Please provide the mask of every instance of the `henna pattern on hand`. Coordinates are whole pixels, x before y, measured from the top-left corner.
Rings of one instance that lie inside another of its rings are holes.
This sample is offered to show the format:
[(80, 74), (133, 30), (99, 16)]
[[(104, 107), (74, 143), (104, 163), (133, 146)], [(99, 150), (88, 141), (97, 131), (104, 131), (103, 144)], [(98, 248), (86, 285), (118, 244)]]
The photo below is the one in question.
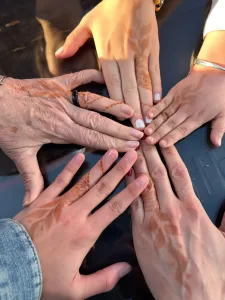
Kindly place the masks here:
[(93, 108), (93, 103), (95, 103), (97, 101), (102, 99), (102, 96), (96, 95), (98, 94), (93, 94), (89, 92), (78, 92), (78, 96), (79, 104), (82, 108), (87, 109)]
[(149, 73), (148, 60), (148, 49), (150, 45), (150, 35), (152, 28), (151, 22), (150, 22), (146, 25), (141, 26), (141, 8), (142, 4), (140, 3), (137, 8), (135, 13), (134, 22), (135, 26), (133, 26), (133, 28), (128, 30), (129, 41), (129, 45), (132, 50), (135, 54), (136, 58), (136, 70), (137, 82), (138, 86), (147, 89), (152, 90), (152, 86)]
[(177, 282), (183, 286), (189, 295), (191, 300), (192, 292), (190, 286), (188, 283), (189, 275), (187, 272), (188, 262), (188, 258), (182, 252), (182, 246), (177, 239), (177, 241), (180, 247), (175, 247), (173, 242), (172, 244), (172, 237), (178, 237), (180, 234), (178, 226), (174, 224), (171, 217), (167, 213), (159, 212), (155, 212), (151, 218), (149, 224), (149, 229), (154, 236), (154, 246), (158, 253), (163, 247), (167, 249), (173, 260), (173, 264), (175, 265), (175, 278)]
[(99, 179), (104, 175), (105, 171), (104, 163), (103, 159), (100, 159), (96, 166), (99, 168), (99, 172), (97, 176), (91, 176), (93, 171), (91, 170), (86, 174), (67, 192), (63, 195), (46, 204), (41, 206), (34, 211), (28, 215), (27, 219), (29, 224), (32, 224), (28, 230), (32, 239), (37, 234), (38, 230), (41, 231), (44, 229), (49, 230), (52, 225), (58, 223), (59, 221), (64, 207), (67, 207), (86, 194), (94, 184), (96, 184)]

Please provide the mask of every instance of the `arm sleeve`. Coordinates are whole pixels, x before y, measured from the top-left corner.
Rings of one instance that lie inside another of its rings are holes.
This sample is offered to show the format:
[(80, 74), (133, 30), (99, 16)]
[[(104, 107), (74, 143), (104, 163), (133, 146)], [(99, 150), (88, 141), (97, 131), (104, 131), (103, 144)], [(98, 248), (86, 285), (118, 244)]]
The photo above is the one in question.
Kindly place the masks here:
[(42, 278), (41, 269), (38, 256), (35, 248), (25, 228), (19, 223), (10, 219), (2, 219), (0, 222), (0, 299), (9, 300), (19, 300), (23, 299), (29, 300), (38, 300), (41, 298), (42, 288)]
[(204, 31), (204, 35), (203, 33), (204, 38), (205, 38), (207, 34), (214, 31), (218, 31), (225, 30), (225, 0), (212, 0), (212, 6), (209, 14), (205, 24)]

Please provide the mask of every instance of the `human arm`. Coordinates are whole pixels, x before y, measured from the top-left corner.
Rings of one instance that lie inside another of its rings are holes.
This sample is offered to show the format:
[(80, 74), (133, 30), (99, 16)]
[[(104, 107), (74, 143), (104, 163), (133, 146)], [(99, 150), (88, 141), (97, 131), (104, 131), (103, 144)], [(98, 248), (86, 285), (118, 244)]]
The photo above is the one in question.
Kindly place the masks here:
[(48, 79), (39, 79), (19, 80), (11, 78), (6, 78), (2, 86), (0, 86), (0, 146), (9, 157), (14, 160), (18, 169), (24, 180), (26, 192), (25, 201), (27, 204), (37, 198), (43, 188), (43, 180), (36, 157), (38, 151), (44, 144), (51, 143), (72, 143), (99, 149), (106, 150), (112, 148), (122, 152), (132, 148), (135, 149), (139, 144), (138, 140), (143, 136), (143, 133), (115, 122), (91, 110), (100, 111), (111, 114), (119, 118), (125, 119), (132, 116), (133, 110), (127, 105), (91, 93), (79, 92), (78, 97), (80, 107), (77, 107), (72, 104), (72, 95), (71, 90), (80, 85), (93, 81), (100, 83), (104, 82), (103, 78), (100, 72), (93, 70), (90, 70)]
[[(207, 215), (195, 193), (187, 170), (177, 151), (174, 146), (166, 149), (160, 149), (167, 165), (168, 173), (155, 147), (148, 145), (142, 141), (142, 152), (140, 149), (137, 162), (134, 166), (134, 174), (139, 176), (142, 174), (149, 174), (150, 178), (150, 183), (147, 188), (137, 200), (132, 205), (132, 220), (134, 245), (138, 260), (147, 283), (156, 300), (166, 299), (181, 300), (197, 299), (202, 300), (212, 300), (216, 299), (221, 300), (225, 298), (225, 272), (223, 266), (225, 262), (225, 242), (224, 235), (225, 217), (221, 226), (220, 230), (216, 228)], [(128, 183), (132, 182), (134, 175), (127, 178)]]
[(161, 98), (161, 84), (159, 64), (159, 47), (158, 28), (156, 19), (154, 2), (150, 0), (127, 0), (123, 1), (117, 0), (113, 1), (109, 0), (104, 0), (98, 5), (88, 14), (84, 17), (79, 25), (67, 38), (64, 45), (56, 53), (57, 58), (66, 58), (72, 56), (85, 43), (88, 38), (93, 37), (95, 42), (97, 52), (104, 76), (109, 93), (111, 98), (119, 101), (123, 101), (131, 106), (134, 110), (134, 114), (131, 119), (135, 128), (143, 129), (148, 121), (146, 118), (147, 111), (153, 104), (153, 98), (157, 103)]
[[(130, 271), (130, 266), (124, 262), (117, 263), (88, 276), (80, 274), (80, 266), (102, 232), (113, 220), (117, 218), (144, 189), (148, 183), (147, 176), (142, 176), (120, 193), (115, 196), (104, 205), (93, 213), (93, 209), (101, 203), (114, 189), (136, 161), (137, 155), (135, 151), (130, 151), (106, 174), (118, 157), (117, 151), (109, 150), (93, 168), (65, 194), (59, 196), (69, 183), (84, 161), (84, 154), (78, 154), (57, 177), (53, 183), (30, 206), (26, 208), (6, 224), (5, 228), (12, 227), (16, 228), (15, 233), (10, 232), (8, 237), (4, 240), (4, 227), (1, 233), (0, 242), (6, 246), (0, 249), (0, 265), (4, 264), (4, 269), (0, 269), (0, 294), (0, 298), (7, 299), (40, 299), (41, 295), (45, 300), (53, 299), (70, 299), (79, 300), (88, 298), (94, 295), (111, 290), (119, 280)], [(4, 284), (8, 287), (6, 291)], [(4, 282), (7, 277), (7, 284)], [(25, 294), (25, 297), (18, 297)], [(6, 239), (11, 239), (11, 243)]]

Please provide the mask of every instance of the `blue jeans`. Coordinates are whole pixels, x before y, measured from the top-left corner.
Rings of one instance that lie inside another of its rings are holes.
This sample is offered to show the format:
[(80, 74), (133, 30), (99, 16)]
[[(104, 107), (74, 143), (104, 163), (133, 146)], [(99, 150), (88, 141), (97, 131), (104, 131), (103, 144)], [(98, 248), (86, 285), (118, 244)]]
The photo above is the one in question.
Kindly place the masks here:
[(42, 276), (40, 262), (35, 248), (25, 228), (19, 223), (10, 219), (2, 219), (0, 222), (0, 300), (37, 300), (41, 298), (42, 288)]

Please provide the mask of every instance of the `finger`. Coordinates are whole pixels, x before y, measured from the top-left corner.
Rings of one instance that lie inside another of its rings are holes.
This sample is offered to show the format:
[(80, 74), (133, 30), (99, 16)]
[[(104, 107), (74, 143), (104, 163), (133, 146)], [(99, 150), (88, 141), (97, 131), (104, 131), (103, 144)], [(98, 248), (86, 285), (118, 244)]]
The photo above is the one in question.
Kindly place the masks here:
[(177, 112), (177, 107), (175, 105), (171, 104), (168, 108), (163, 111), (159, 116), (157, 116), (145, 130), (145, 134), (147, 135), (151, 135), (163, 124), (172, 116)]
[(92, 296), (103, 293), (107, 292), (113, 289), (119, 280), (126, 275), (131, 271), (131, 267), (129, 264), (125, 263), (117, 263), (115, 264), (110, 266), (91, 275), (85, 276), (81, 276), (80, 280), (79, 281), (79, 285), (80, 289), (82, 292), (79, 298), (86, 299)]
[(57, 197), (69, 184), (75, 175), (82, 165), (85, 159), (85, 157), (82, 153), (78, 153), (66, 166), (61, 173), (57, 176), (53, 182), (41, 195), (38, 200), (43, 204), (47, 203), (51, 201)]
[(159, 46), (156, 47), (156, 48), (149, 57), (149, 71), (152, 84), (152, 91), (154, 102), (156, 105), (162, 98), (162, 90), (161, 79), (159, 61)]
[(128, 60), (124, 61), (119, 61), (118, 63), (119, 65), (122, 82), (122, 86), (123, 94), (125, 101), (125, 103), (132, 107), (134, 111), (134, 113), (131, 119), (133, 126), (134, 127), (141, 130), (145, 128), (145, 125), (141, 110), (140, 100), (139, 95), (136, 77), (135, 74), (135, 68), (134, 61), (132, 60)]
[(134, 170), (136, 178), (137, 177), (141, 175), (145, 175), (149, 177), (149, 182), (147, 187), (143, 192), (141, 196), (142, 196), (143, 203), (144, 209), (144, 216), (148, 218), (157, 210), (159, 210), (159, 204), (156, 195), (156, 193), (153, 181), (151, 177), (149, 176), (149, 172), (147, 164), (144, 156), (142, 151), (140, 149), (138, 152), (138, 157), (134, 165)]
[(76, 53), (83, 44), (92, 36), (91, 32), (88, 27), (85, 26), (84, 22), (80, 21), (82, 22), (68, 35), (64, 44), (61, 48), (57, 50), (55, 54), (57, 58), (66, 58), (70, 57)]
[(211, 129), (212, 127), (210, 138), (212, 142), (215, 146), (221, 146), (222, 140), (225, 130), (225, 117), (223, 116), (219, 116), (214, 120), (212, 122)]
[(36, 154), (37, 153), (30, 155), (28, 153), (24, 153), (24, 155), (19, 158), (20, 159), (14, 160), (20, 174), (22, 176), (25, 188), (25, 196), (23, 202), (23, 206), (25, 206), (29, 205), (39, 196), (42, 191), (44, 187), (44, 183), (37, 159)]
[(225, 238), (225, 213), (224, 213), (222, 221), (219, 230), (220, 228), (220, 230), (224, 236)]
[(82, 177), (82, 179), (77, 182), (69, 191), (60, 197), (60, 199), (64, 204), (64, 206), (68, 206), (80, 198), (88, 192), (100, 179), (109, 169), (116, 160), (118, 157), (118, 152), (113, 149), (108, 151), (107, 152), (90, 171)]
[(146, 142), (153, 145), (157, 143), (160, 140), (165, 137), (168, 133), (172, 131), (185, 121), (187, 118), (186, 113), (181, 110), (180, 110), (173, 115), (164, 123), (159, 127), (156, 130), (150, 137), (146, 138)]
[(123, 119), (131, 118), (134, 112), (132, 108), (122, 102), (117, 101), (109, 99), (99, 95), (94, 94), (87, 92), (79, 92), (78, 95), (79, 103), (80, 107), (85, 108), (83, 109), (93, 110), (101, 112), (104, 112), (115, 116), (118, 118)]
[(70, 90), (72, 90), (77, 87), (81, 85), (83, 85), (92, 82), (92, 81), (100, 84), (104, 83), (104, 79), (101, 72), (94, 70), (90, 69), (92, 70), (86, 70), (70, 74), (68, 74), (55, 78), (58, 80), (63, 84)]
[(125, 126), (110, 119), (102, 116), (98, 113), (80, 108), (75, 108), (77, 109), (72, 108), (74, 109), (68, 110), (68, 115), (78, 124), (82, 126), (93, 130), (100, 133), (104, 133), (105, 134), (113, 137), (131, 141), (134, 140), (138, 140), (142, 138), (143, 137), (143, 133), (133, 128), (126, 126)]
[(194, 195), (194, 191), (190, 177), (187, 169), (185, 165), (174, 146), (165, 149), (161, 149), (161, 151), (168, 167), (169, 174), (178, 197), (181, 200), (190, 201), (192, 200)]
[(117, 101), (124, 102), (124, 100), (122, 90), (122, 86), (121, 81), (119, 68), (116, 61), (114, 60), (105, 60), (100, 58), (100, 61), (102, 68), (103, 75), (106, 83), (107, 88), (110, 98), (115, 100)]
[(88, 214), (99, 204), (112, 192), (127, 173), (133, 165), (137, 158), (137, 154), (136, 151), (132, 150), (126, 153), (120, 161), (116, 164), (114, 168), (101, 179), (82, 199), (81, 202), (84, 207), (87, 210)]
[(134, 200), (140, 195), (147, 186), (149, 181), (148, 177), (146, 176), (141, 176), (138, 178), (127, 187), (121, 192), (114, 197), (101, 208), (90, 217), (91, 224), (93, 224), (99, 232), (99, 234), (110, 224), (129, 207)]
[(156, 118), (159, 114), (165, 110), (172, 102), (174, 97), (172, 94), (173, 93), (170, 93), (156, 105), (151, 108), (147, 114), (147, 117), (150, 119)]
[(174, 205), (174, 201), (175, 197), (171, 187), (168, 175), (165, 167), (163, 163), (155, 146), (152, 146), (148, 145), (144, 140), (141, 144), (142, 149), (147, 165), (149, 172), (150, 175), (154, 183), (160, 210), (164, 210), (167, 211), (168, 207), (172, 207)]
[(169, 147), (173, 145), (177, 142), (182, 139), (188, 135), (203, 124), (199, 123), (196, 123), (191, 117), (187, 119), (181, 124), (177, 127), (171, 132), (162, 139), (159, 143), (159, 145), (163, 148)]
[[(136, 198), (131, 205), (131, 209), (132, 221), (133, 222), (137, 224), (142, 224), (144, 220), (144, 210), (142, 198), (140, 196)], [(126, 184), (127, 186), (133, 182), (136, 179), (135, 174), (133, 169), (131, 168), (129, 172), (128, 171), (126, 178), (125, 176)]]

